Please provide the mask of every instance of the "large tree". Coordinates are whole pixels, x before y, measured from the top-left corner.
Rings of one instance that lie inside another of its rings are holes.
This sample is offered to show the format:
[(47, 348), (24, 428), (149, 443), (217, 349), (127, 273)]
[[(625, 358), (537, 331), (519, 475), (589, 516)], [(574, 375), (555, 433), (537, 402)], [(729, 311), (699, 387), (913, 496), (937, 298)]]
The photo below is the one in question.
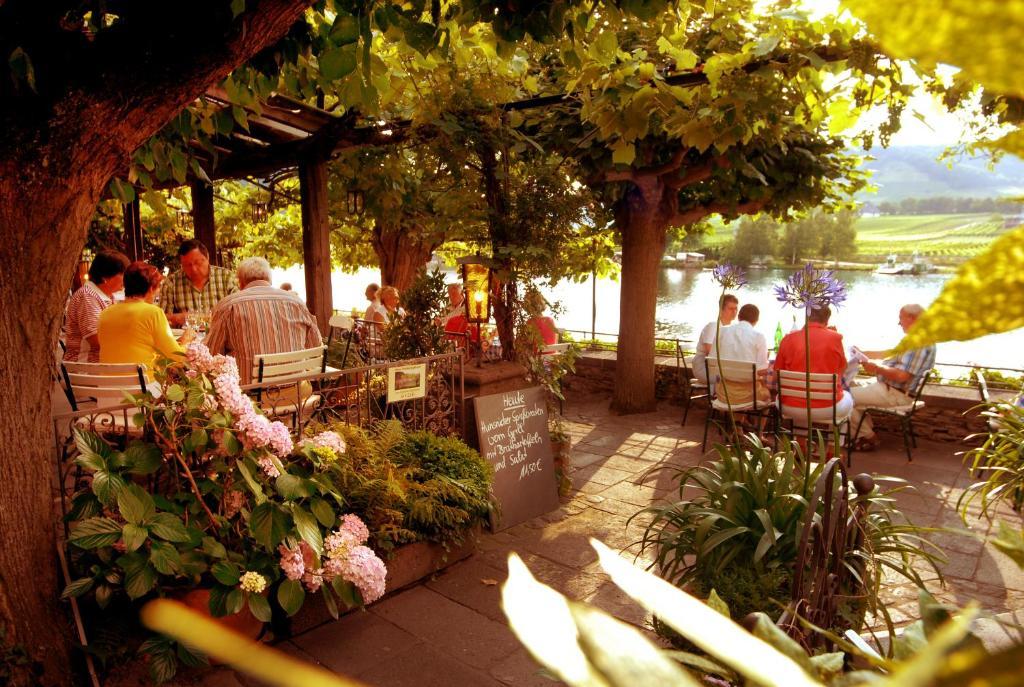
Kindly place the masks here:
[(641, 19), (604, 9), (573, 16), (573, 41), (562, 42), (557, 51), (556, 81), (576, 97), (565, 102), (564, 117), (538, 123), (549, 128), (547, 137), (589, 171), (587, 180), (611, 205), (622, 244), (622, 286), (618, 356), (612, 409), (622, 412), (643, 412), (655, 406), (654, 348), (657, 272), (669, 229), (692, 224), (716, 213), (727, 219), (761, 211), (783, 218), (793, 209), (812, 207), (847, 195), (861, 184), (856, 158), (845, 152), (847, 143), (837, 135), (855, 122), (860, 111), (881, 103), (890, 105), (890, 120), (882, 127), (882, 139), (894, 128), (909, 89), (902, 85), (897, 67), (855, 36), (857, 28), (829, 18), (814, 23), (788, 7), (790, 2), (757, 3), (746, 0), (725, 0), (703, 6), (689, 5)]

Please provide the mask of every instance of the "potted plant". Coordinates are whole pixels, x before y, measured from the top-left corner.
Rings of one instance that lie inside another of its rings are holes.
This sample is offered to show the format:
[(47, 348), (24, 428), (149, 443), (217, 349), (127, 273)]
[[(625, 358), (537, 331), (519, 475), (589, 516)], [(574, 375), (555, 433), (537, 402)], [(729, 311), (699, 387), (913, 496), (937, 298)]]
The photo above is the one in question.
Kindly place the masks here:
[[(75, 495), (68, 515), (71, 562), (78, 575), (65, 590), (64, 596), (90, 597), (101, 612), (115, 600), (136, 604), (154, 596), (186, 597), (196, 604), (196, 589), (213, 617), (235, 616), (245, 610), (262, 623), (270, 620), (272, 602), (289, 615), (296, 614), (308, 594), (319, 592), (335, 617), (339, 606), (349, 607), (371, 602), (384, 594), (386, 566), (367, 544), (370, 532), (360, 517), (347, 512), (345, 496), (335, 476), (348, 447), (337, 433), (328, 431), (296, 441), (282, 423), (270, 420), (241, 392), (234, 358), (211, 355), (201, 343), (189, 346), (185, 362), (169, 363), (156, 374), (163, 394), (138, 397), (135, 422), (144, 429), (146, 440), (133, 442), (120, 452), (94, 433), (76, 430), (77, 465), (90, 475), (87, 487)], [(174, 674), (176, 648), (156, 639), (143, 645), (159, 680)]]

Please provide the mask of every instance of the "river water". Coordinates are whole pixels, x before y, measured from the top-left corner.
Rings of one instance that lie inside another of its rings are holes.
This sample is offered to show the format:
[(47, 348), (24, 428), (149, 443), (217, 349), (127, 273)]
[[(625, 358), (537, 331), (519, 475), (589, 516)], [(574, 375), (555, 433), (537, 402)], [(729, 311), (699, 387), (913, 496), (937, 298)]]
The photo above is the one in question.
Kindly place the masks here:
[[(847, 341), (867, 350), (885, 349), (898, 342), (902, 334), (898, 324), (898, 310), (905, 303), (918, 303), (927, 307), (937, 296), (950, 274), (911, 276), (876, 275), (870, 272), (839, 270), (836, 275), (848, 284), (848, 300), (835, 311), (832, 320)], [(710, 270), (662, 268), (659, 272), (657, 323), (658, 337), (693, 339), (703, 325), (714, 318), (720, 288), (713, 280)], [(952, 342), (939, 345), (937, 359), (941, 363), (978, 364), (999, 367), (1024, 368), (1024, 328), (1003, 334), (990, 336), (968, 342)], [(749, 284), (735, 293), (742, 304), (750, 302), (758, 306), (761, 314), (758, 328), (772, 341), (777, 324), (787, 333), (803, 315), (777, 302), (771, 292), (773, 286), (785, 280), (791, 271), (763, 269), (748, 271)], [(561, 305), (555, 317), (559, 328), (591, 332), (593, 282), (588, 278), (579, 283), (564, 281), (551, 288), (541, 288), (549, 301)], [(364, 309), (366, 304), (363, 294), (366, 284), (380, 281), (379, 270), (364, 268), (352, 273), (335, 271), (332, 276), (334, 307), (341, 310)], [(615, 335), (618, 331), (620, 282), (610, 279), (597, 279), (595, 332)], [(303, 267), (296, 266), (285, 270), (274, 270), (274, 283), (291, 282), (298, 293), (304, 297)], [(457, 280), (455, 272), (448, 269), (449, 282)], [(961, 374), (949, 368), (943, 376)]]

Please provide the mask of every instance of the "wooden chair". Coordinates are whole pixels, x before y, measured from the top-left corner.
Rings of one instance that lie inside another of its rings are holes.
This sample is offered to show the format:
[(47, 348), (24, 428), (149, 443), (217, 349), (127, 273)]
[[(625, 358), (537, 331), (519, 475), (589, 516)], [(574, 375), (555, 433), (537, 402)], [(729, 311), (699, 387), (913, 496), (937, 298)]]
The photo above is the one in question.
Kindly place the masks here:
[[(253, 360), (252, 377), (262, 387), (256, 390), (257, 401), (268, 416), (275, 417), (290, 415), (296, 420), (302, 412), (312, 409), (320, 402), (320, 396), (312, 392), (308, 385), (302, 383), (306, 378), (325, 373), (326, 367), (327, 346), (322, 345), (312, 348), (288, 352), (256, 355)], [(295, 395), (287, 395), (287, 387), (294, 387)]]
[[(757, 371), (755, 363), (742, 361), (706, 358), (705, 363), (708, 379), (741, 384), (749, 383), (753, 397), (751, 401), (744, 403), (732, 403), (718, 398), (722, 384), (717, 383), (711, 399), (710, 407), (706, 418), (702, 443), (702, 451), (706, 449), (707, 434), (709, 426), (716, 418), (721, 417), (726, 422), (734, 422), (737, 415), (743, 418), (747, 429), (757, 428), (759, 430), (766, 419), (774, 432), (776, 415), (774, 404), (759, 401), (757, 397)], [(752, 420), (757, 420), (757, 425), (753, 424)]]
[(682, 425), (686, 424), (691, 404), (696, 400), (707, 400), (710, 404), (710, 390), (709, 385), (699, 381), (696, 377), (692, 375), (690, 367), (686, 360), (685, 352), (679, 351), (679, 357), (681, 364), (681, 371), (683, 391), (684, 414), (682, 421)]
[(133, 364), (113, 364), (64, 361), (61, 365), (61, 373), (73, 412), (81, 410), (80, 404), (92, 400), (97, 408), (124, 405), (126, 394), (146, 393), (145, 365)]
[[(829, 434), (836, 426), (840, 439), (840, 445), (846, 448), (848, 453), (851, 439), (849, 415), (840, 418), (837, 413), (836, 387), (840, 380), (838, 375), (831, 373), (812, 373), (784, 370), (777, 370), (777, 375), (780, 400), (778, 405), (781, 420), (789, 420), (789, 432), (795, 436), (801, 431), (808, 439), (808, 455), (810, 455), (810, 443), (813, 437), (813, 431), (817, 429)], [(811, 400), (826, 400), (831, 403), (832, 413), (831, 423), (812, 420), (810, 428), (797, 427), (795, 423), (799, 420), (806, 422), (806, 408), (788, 408), (781, 403), (781, 395), (805, 399), (809, 396)], [(787, 414), (787, 410), (798, 414), (792, 415)]]
[(854, 440), (850, 442), (848, 453), (848, 465), (852, 465), (852, 457), (856, 443), (855, 439), (859, 435), (864, 419), (869, 414), (887, 416), (896, 418), (900, 423), (908, 462), (912, 462), (912, 448), (916, 448), (916, 436), (913, 425), (913, 417), (915, 412), (926, 404), (920, 398), (933, 373), (930, 371), (923, 376), (915, 389), (909, 395), (913, 399), (909, 405), (890, 407), (880, 407), (868, 406), (863, 408), (863, 414), (853, 434)]

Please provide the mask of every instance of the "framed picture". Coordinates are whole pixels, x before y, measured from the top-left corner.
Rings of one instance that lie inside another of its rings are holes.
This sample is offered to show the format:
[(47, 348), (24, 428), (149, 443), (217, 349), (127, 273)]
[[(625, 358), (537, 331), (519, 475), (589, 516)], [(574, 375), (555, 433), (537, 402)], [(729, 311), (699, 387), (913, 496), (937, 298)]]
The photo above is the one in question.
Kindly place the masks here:
[(391, 403), (421, 398), (425, 397), (426, 379), (426, 363), (392, 367), (388, 368), (387, 403)]

